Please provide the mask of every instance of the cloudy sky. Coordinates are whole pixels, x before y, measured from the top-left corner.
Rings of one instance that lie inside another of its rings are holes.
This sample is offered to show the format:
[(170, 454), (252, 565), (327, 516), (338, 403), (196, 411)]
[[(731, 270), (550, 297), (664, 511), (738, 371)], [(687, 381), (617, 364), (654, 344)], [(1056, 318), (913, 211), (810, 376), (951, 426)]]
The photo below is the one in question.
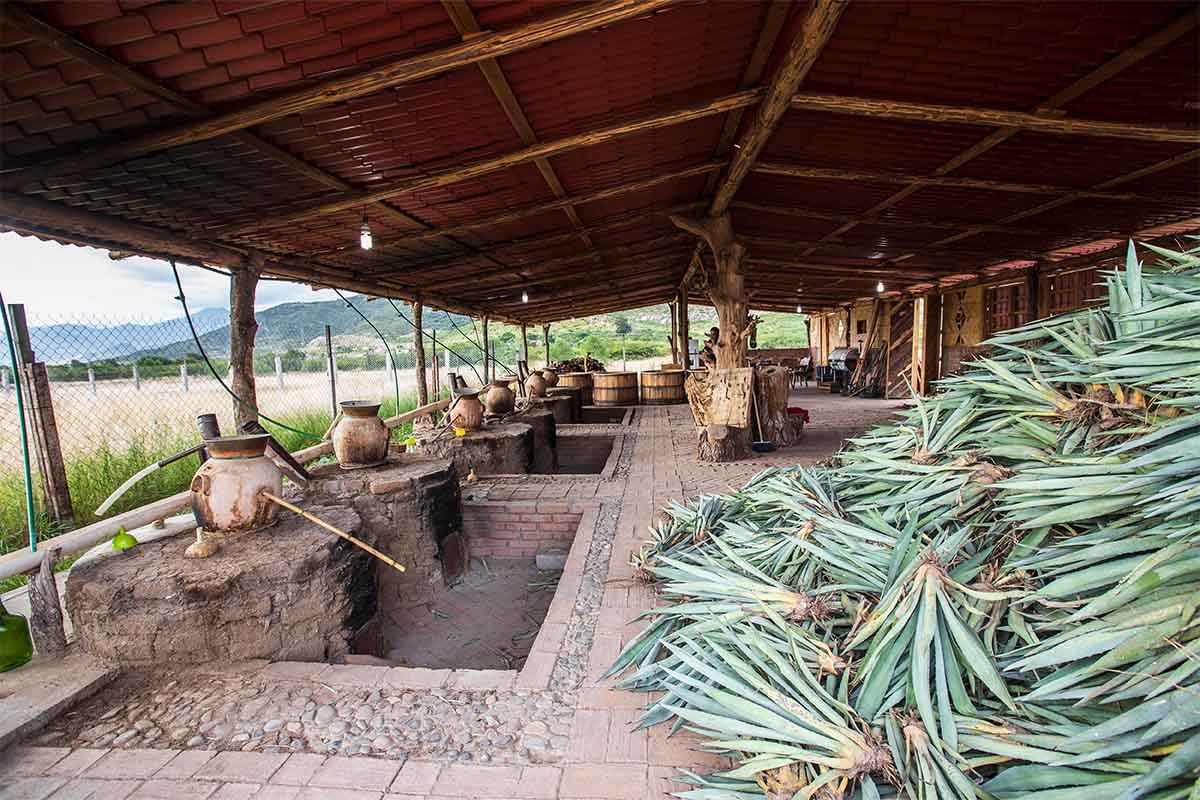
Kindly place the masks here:
[[(31, 319), (75, 317), (81, 315), (112, 317), (118, 322), (131, 319), (162, 320), (180, 316), (181, 310), (170, 266), (165, 262), (139, 257), (113, 261), (104, 250), (53, 243), (6, 232), (0, 234), (0, 287), (5, 303), (24, 303)], [(180, 273), (190, 310), (213, 307), (228, 308), (228, 279), (221, 275), (191, 266), (180, 266)], [(305, 285), (275, 281), (262, 281), (257, 290), (257, 308), (262, 309), (284, 302), (335, 299), (332, 291), (315, 292)]]

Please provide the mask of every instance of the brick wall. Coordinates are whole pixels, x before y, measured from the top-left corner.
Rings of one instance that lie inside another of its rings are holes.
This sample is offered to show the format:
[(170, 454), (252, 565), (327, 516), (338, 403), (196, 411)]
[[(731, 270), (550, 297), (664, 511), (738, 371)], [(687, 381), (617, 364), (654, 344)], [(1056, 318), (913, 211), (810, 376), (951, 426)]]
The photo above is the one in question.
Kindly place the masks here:
[(539, 552), (568, 550), (574, 538), (583, 512), (567, 504), (557, 504), (518, 502), (493, 502), (463, 503), (463, 529), (471, 556), (524, 557), (532, 558)]

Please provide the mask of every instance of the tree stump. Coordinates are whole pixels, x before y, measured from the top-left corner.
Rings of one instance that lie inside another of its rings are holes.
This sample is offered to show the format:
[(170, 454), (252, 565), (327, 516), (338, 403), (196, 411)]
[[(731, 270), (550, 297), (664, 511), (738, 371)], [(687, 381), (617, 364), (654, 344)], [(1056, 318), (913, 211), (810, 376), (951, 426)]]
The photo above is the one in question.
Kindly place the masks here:
[(54, 564), (59, 558), (61, 551), (57, 547), (46, 550), (36, 574), (32, 576), (29, 583), (30, 619), (30, 630), (37, 652), (44, 656), (56, 657), (62, 655), (67, 646), (63, 617), (54, 571)]
[(756, 396), (756, 406), (762, 430), (762, 438), (779, 446), (787, 446), (793, 444), (802, 437), (802, 426), (787, 413), (787, 409), (791, 380), (791, 374), (787, 368), (778, 366), (764, 366), (755, 369)]
[(737, 461), (748, 457), (752, 451), (750, 429), (716, 424), (700, 428), (697, 449), (698, 460), (717, 463)]

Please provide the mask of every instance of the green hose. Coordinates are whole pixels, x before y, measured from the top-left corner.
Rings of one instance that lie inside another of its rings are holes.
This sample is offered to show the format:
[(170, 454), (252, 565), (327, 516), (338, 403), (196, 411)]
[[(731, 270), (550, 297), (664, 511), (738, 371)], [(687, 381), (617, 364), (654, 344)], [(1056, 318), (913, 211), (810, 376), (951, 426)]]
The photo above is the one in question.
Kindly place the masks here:
[(31, 552), (36, 552), (37, 535), (36, 533), (30, 457), (21, 379), (7, 307), (4, 303), (2, 293), (0, 293), (0, 313), (3, 317), (4, 326), (13, 373), (17, 402), (17, 407), (21, 436), (28, 532)]

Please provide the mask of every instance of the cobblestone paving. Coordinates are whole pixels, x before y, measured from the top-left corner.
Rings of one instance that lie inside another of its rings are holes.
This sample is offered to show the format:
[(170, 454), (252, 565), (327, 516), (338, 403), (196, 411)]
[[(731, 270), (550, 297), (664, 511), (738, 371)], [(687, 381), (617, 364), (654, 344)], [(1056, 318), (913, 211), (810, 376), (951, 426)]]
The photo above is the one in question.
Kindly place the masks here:
[(152, 798), (348, 800), (486, 798), (561, 798), (565, 800), (657, 800), (684, 787), (672, 779), (684, 769), (707, 771), (723, 764), (686, 733), (669, 736), (663, 729), (633, 730), (644, 697), (614, 690), (598, 678), (640, 626), (630, 621), (656, 601), (652, 591), (635, 581), (628, 563), (662, 502), (740, 485), (765, 466), (815, 462), (834, 454), (846, 437), (893, 415), (899, 403), (847, 399), (808, 391), (792, 399), (812, 412), (813, 421), (800, 445), (733, 465), (698, 464), (694, 459), (695, 435), (686, 406), (638, 409), (613, 479), (481, 483), (470, 488), (472, 497), (502, 500), (552, 498), (600, 503), (595, 532), (581, 567), (574, 605), (561, 620), (549, 615), (546, 625), (563, 625), (562, 646), (554, 653), (547, 690), (522, 690), (518, 679), (502, 686), (473, 687), (442, 676), (423, 689), (363, 683), (359, 667), (296, 666), (282, 676), (276, 665), (235, 665), (221, 672), (130, 673), (22, 748), (11, 749), (0, 763), (0, 799)]

